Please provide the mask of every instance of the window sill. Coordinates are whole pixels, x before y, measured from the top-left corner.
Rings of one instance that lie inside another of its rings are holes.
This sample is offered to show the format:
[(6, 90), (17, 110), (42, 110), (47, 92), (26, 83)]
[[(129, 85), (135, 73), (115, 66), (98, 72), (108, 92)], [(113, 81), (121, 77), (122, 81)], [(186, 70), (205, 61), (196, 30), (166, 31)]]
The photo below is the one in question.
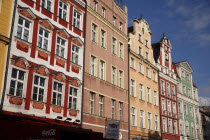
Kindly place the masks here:
[(136, 71), (136, 69), (130, 66), (130, 68)]
[(26, 44), (31, 46), (32, 44), (32, 43), (22, 39), (16, 36), (15, 37), (16, 39), (25, 43), (26, 43)]
[(145, 102), (145, 100), (141, 99), (138, 100)]
[(17, 96), (9, 94), (6, 95), (9, 96), (17, 98), (24, 99), (26, 98), (18, 96)]
[(83, 31), (79, 28), (73, 25), (71, 26), (73, 27), (80, 31), (81, 32)]
[(67, 59), (63, 57), (56, 54), (55, 55), (55, 56), (63, 60), (63, 61), (67, 61)]
[(137, 72), (140, 74), (144, 76), (143, 72)]
[(67, 23), (68, 24), (70, 23), (68, 22), (66, 18), (66, 20), (58, 16), (57, 16), (59, 19)]
[(50, 54), (51, 54), (51, 52), (42, 48), (38, 46), (37, 45), (38, 50), (44, 51), (45, 53)]
[(51, 13), (52, 15), (53, 13), (51, 10), (47, 9), (41, 5), (39, 6), (41, 7), (45, 10)]
[(82, 66), (73, 62), (72, 60), (71, 63), (71, 64), (75, 65), (81, 68)]

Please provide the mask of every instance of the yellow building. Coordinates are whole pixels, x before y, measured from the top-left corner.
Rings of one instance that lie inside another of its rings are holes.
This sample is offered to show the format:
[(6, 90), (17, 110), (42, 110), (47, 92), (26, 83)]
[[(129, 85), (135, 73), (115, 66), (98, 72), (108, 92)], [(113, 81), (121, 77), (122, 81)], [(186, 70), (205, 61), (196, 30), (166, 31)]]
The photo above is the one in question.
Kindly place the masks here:
[(6, 61), (8, 47), (10, 40), (9, 38), (10, 34), (11, 23), (12, 15), (12, 0), (0, 0), (0, 68), (0, 97), (1, 99), (3, 88), (5, 71)]
[(150, 139), (148, 138), (159, 139), (160, 135), (159, 108), (158, 81), (158, 69), (154, 66), (155, 63), (153, 57), (153, 52), (151, 44), (151, 31), (147, 22), (145, 19), (141, 18), (142, 19), (133, 19), (133, 26), (128, 28), (129, 38), (129, 42), (130, 50), (129, 48), (130, 70), (129, 68), (130, 74), (130, 140)]

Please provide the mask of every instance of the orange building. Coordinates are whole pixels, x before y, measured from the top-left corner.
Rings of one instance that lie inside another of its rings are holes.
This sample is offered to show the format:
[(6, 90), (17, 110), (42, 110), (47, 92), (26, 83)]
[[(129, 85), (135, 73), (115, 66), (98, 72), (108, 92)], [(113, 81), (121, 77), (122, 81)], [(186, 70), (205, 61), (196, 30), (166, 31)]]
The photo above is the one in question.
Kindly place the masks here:
[(151, 35), (152, 33), (149, 27), (149, 25), (145, 19), (141, 18), (142, 19), (133, 19), (133, 26), (128, 28), (129, 36), (129, 42), (130, 50), (129, 48), (130, 70), (129, 68), (130, 74), (130, 140), (150, 139), (151, 138), (156, 139), (160, 139), (160, 133), (159, 110), (159, 106), (158, 101), (159, 103), (158, 84), (158, 70), (155, 64), (153, 57), (153, 52), (151, 44)]

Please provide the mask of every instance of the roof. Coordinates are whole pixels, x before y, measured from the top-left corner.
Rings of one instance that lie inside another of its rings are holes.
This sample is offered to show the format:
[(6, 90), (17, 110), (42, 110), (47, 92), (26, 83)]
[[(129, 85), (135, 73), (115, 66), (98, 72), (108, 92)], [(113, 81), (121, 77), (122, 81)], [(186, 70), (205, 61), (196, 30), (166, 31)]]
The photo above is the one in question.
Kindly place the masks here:
[(193, 80), (193, 86), (197, 88), (197, 87), (194, 82)]
[(153, 54), (155, 62), (158, 63), (158, 60), (160, 56), (160, 43), (153, 43), (152, 46), (153, 50)]
[(131, 27), (128, 27), (128, 33), (134, 32), (133, 31), (133, 26), (129, 26)]

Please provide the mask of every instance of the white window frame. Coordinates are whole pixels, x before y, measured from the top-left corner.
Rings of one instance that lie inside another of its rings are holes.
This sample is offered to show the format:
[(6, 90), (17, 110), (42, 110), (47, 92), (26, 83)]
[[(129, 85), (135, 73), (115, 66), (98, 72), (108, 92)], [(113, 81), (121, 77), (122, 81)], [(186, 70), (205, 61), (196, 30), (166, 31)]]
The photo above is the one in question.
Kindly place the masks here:
[(145, 128), (144, 123), (145, 122), (144, 120), (145, 116), (144, 118), (145, 115), (144, 110), (140, 110), (140, 128)]
[(186, 86), (184, 85), (183, 84), (182, 89), (183, 94), (186, 94)]
[(100, 70), (99, 71), (100, 79), (105, 80), (105, 77), (106, 65), (105, 61), (101, 60), (100, 61), (100, 69), (99, 67)]
[(123, 23), (121, 21), (119, 25), (119, 30), (122, 31), (123, 31)]
[(113, 25), (116, 26), (116, 18), (117, 17), (113, 16)]
[(113, 37), (112, 38), (112, 54), (115, 54), (116, 55), (117, 51), (116, 53), (117, 47), (117, 39)]
[(131, 124), (132, 126), (136, 126), (136, 108), (132, 107), (131, 110)]
[(167, 123), (166, 118), (162, 118), (163, 122), (163, 132), (167, 132)]
[(104, 116), (104, 96), (100, 95), (99, 96), (99, 116), (102, 117)]
[[(42, 27), (39, 27), (38, 40), (38, 45), (37, 46), (45, 50), (49, 50), (50, 46), (51, 32)], [(42, 30), (42, 34), (40, 34), (40, 30)], [(48, 37), (45, 36), (47, 32), (48, 36)], [(46, 46), (45, 41), (47, 41), (47, 45)], [(42, 41), (40, 41), (41, 38)]]
[(102, 9), (102, 17), (104, 17), (105, 19), (106, 15), (106, 10), (103, 6)]
[[(33, 78), (33, 89), (32, 100), (40, 102), (44, 102), (45, 101), (45, 97), (47, 90), (47, 81), (48, 81), (46, 77), (41, 76), (37, 74), (35, 74)], [(35, 100), (34, 98), (34, 90), (35, 86), (37, 89), (37, 96)], [(40, 89), (44, 90), (43, 91), (42, 100), (40, 100)], [(44, 86), (40, 85), (40, 78), (44, 79), (44, 85), (42, 85)], [(35, 79), (36, 75), (38, 78), (38, 82), (39, 83), (35, 84)]]
[(97, 73), (96, 71), (97, 63), (97, 58), (95, 56), (91, 55), (90, 60), (90, 73), (91, 75), (96, 76), (96, 72)]
[(106, 31), (102, 29), (101, 30), (101, 34), (100, 39), (101, 45), (100, 43), (101, 47), (106, 48)]
[(112, 67), (112, 76), (111, 74), (112, 78), (111, 76), (112, 82), (112, 84), (115, 85), (117, 84), (117, 79), (116, 81), (117, 75), (117, 68), (113, 66)]
[[(59, 36), (57, 36), (56, 41), (56, 55), (63, 58), (66, 58), (66, 54), (67, 56), (66, 52), (67, 40)], [(63, 53), (62, 55), (62, 48), (64, 52)], [(57, 41), (60, 40), (59, 42)], [(64, 40), (64, 45), (63, 43)]]
[(172, 86), (171, 89), (172, 87), (171, 91), (173, 96), (176, 96), (175, 90), (175, 86), (173, 84)]
[(135, 69), (135, 59), (131, 57), (130, 58), (130, 67), (134, 69)]
[(130, 82), (130, 91), (131, 89), (130, 93), (132, 97), (135, 97), (135, 80), (131, 79)]
[(142, 63), (139, 63), (139, 71), (142, 75), (144, 72), (144, 67)]
[(123, 60), (124, 56), (124, 47), (123, 43), (119, 42), (119, 58), (122, 58)]
[(150, 112), (148, 112), (148, 129), (151, 130), (152, 130), (152, 113)]
[(119, 75), (118, 79), (119, 77), (118, 86), (121, 88), (125, 87), (124, 86), (123, 82), (124, 84), (124, 74), (122, 70), (119, 70), (119, 74), (117, 75)]
[(158, 131), (158, 115), (155, 115), (155, 131)]
[(176, 107), (176, 103), (174, 102), (172, 102), (173, 113), (176, 114), (177, 114)]
[(74, 9), (73, 18), (73, 26), (81, 30), (82, 24), (82, 14), (81, 13)]
[(165, 84), (164, 80), (161, 80), (161, 92), (165, 92)]
[[(58, 17), (66, 21), (68, 21), (68, 4), (60, 0), (58, 6)], [(66, 9), (63, 8), (66, 6)], [(61, 6), (59, 5), (62, 4)], [(61, 10), (61, 14), (60, 12)]]
[(165, 99), (163, 97), (161, 100), (162, 106), (162, 110), (166, 111), (164, 110), (166, 110)]
[(146, 75), (149, 79), (150, 77), (150, 70), (147, 66), (146, 68)]
[(71, 57), (72, 55), (72, 60), (71, 60), (73, 63), (78, 65), (79, 63), (79, 57), (80, 59), (79, 54), (79, 50), (81, 49), (77, 46), (73, 44), (72, 45), (72, 52)]
[(178, 126), (177, 128), (178, 124), (177, 126), (177, 121), (174, 121), (174, 134), (177, 135), (178, 135)]
[[(31, 32), (32, 22), (26, 18), (21, 16), (20, 15), (18, 19), (17, 23), (18, 21), (17, 30), (17, 37), (27, 42), (30, 42), (31, 38)], [(23, 24), (21, 24), (20, 25), (19, 20), (22, 19)], [(27, 37), (27, 38), (24, 37), (26, 32), (28, 32)], [(26, 27), (26, 23), (29, 24), (29, 27)], [(21, 34), (19, 31), (19, 27), (21, 30)], [(18, 35), (19, 32), (20, 35)]]
[[(26, 89), (25, 91), (25, 82), (27, 79), (27, 72), (24, 70), (20, 68), (12, 66), (11, 69), (10, 74), (10, 78), (9, 82), (10, 80), (9, 86), (10, 84), (9, 95), (10, 95), (18, 97), (24, 97)], [(23, 85), (21, 94), (19, 95), (17, 95), (17, 86), (18, 84), (16, 83), (21, 83)], [(11, 82), (14, 81), (15, 81), (15, 85), (14, 94), (10, 94), (11, 88)], [(12, 77), (12, 70), (15, 69), (18, 71), (15, 79), (15, 77)], [(23, 80), (22, 80), (18, 78), (20, 76), (18, 76), (20, 72), (21, 70), (23, 73)]]
[[(53, 1), (52, 0), (42, 0), (41, 6), (44, 8), (50, 11), (52, 11)], [(51, 4), (49, 5), (49, 4)], [(50, 7), (49, 7), (50, 6)]]
[[(59, 82), (55, 80), (53, 81), (53, 87), (52, 100), (52, 104), (58, 106), (63, 106), (63, 101), (62, 103), (63, 99), (63, 94), (65, 90), (64, 91), (65, 86), (64, 83)], [(61, 85), (61, 92), (58, 88), (58, 84)], [(56, 84), (57, 83), (56, 89), (54, 89), (55, 85), (54, 84)], [(54, 99), (54, 93), (56, 94), (55, 97), (56, 96)], [(59, 101), (59, 94), (61, 98), (60, 99)], [(54, 102), (55, 99), (55, 104)]]
[(114, 119), (115, 119), (116, 115), (116, 109), (115, 111), (116, 105), (116, 101), (113, 99), (111, 99), (111, 118)]
[(154, 105), (157, 106), (158, 106), (158, 96), (156, 95), (158, 95), (156, 90), (155, 92), (154, 90)]
[(139, 99), (144, 100), (144, 85), (143, 84), (139, 84)]
[(122, 121), (123, 119), (123, 103), (121, 102), (119, 102), (119, 120)]
[(173, 130), (172, 126), (173, 128), (172, 120), (170, 119), (168, 119), (168, 123), (169, 133), (171, 133), (172, 135)]
[(90, 114), (94, 114), (94, 108), (95, 110), (94, 103), (95, 97), (95, 93), (91, 92), (90, 91), (89, 100), (89, 112)]
[(172, 112), (171, 107), (171, 101), (169, 99), (167, 102), (167, 108), (169, 113), (171, 113)]
[(147, 102), (150, 103), (151, 103), (151, 96), (150, 98), (151, 94), (151, 90), (148, 86), (147, 89)]
[(78, 89), (74, 87), (71, 86), (69, 90), (69, 94), (67, 95), (69, 95), (68, 102), (68, 108), (75, 110), (77, 110), (78, 104)]
[(166, 93), (169, 94), (170, 94), (170, 83), (166, 82)]
[(98, 40), (97, 35), (98, 25), (97, 25), (94, 23), (93, 22), (91, 27), (92, 29), (91, 37), (92, 35), (92, 41), (96, 43), (97, 43), (97, 38)]
[(93, 3), (93, 10), (97, 12), (98, 6), (98, 2), (97, 2), (94, 0)]

